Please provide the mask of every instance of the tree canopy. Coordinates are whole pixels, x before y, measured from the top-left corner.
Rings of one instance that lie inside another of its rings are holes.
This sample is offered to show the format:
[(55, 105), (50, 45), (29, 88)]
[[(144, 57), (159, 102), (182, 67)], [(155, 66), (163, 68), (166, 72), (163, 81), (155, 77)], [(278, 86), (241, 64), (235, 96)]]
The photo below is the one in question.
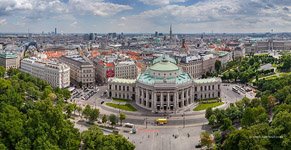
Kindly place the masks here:
[(89, 128), (89, 130), (83, 132), (82, 135), (82, 140), (84, 144), (83, 147), (83, 149), (87, 149), (102, 150), (106, 149), (115, 150), (134, 150), (135, 148), (135, 146), (131, 143), (126, 140), (128, 139), (126, 139), (120, 135), (110, 134), (112, 135), (104, 135), (102, 131), (97, 127), (99, 126), (93, 126)]
[[(65, 104), (63, 99), (70, 98), (70, 93), (64, 89), (53, 89), (48, 83), (44, 81), (13, 69), (13, 70), (8, 71), (9, 77), (5, 79), (0, 77), (0, 143), (0, 149), (14, 149), (18, 150), (22, 149), (49, 150), (57, 150), (62, 149), (73, 150), (80, 149), (81, 141), (81, 134), (68, 119), (72, 112), (77, 109), (75, 104)], [(102, 136), (103, 147), (99, 147), (99, 149), (134, 149), (134, 146), (120, 135), (112, 135), (108, 136)], [(90, 109), (90, 113), (88, 117), (92, 122), (97, 119), (99, 115), (99, 109)], [(95, 136), (91, 134), (83, 134), (87, 136), (83, 140), (85, 144), (89, 138), (90, 140)], [(0, 76), (2, 70), (0, 69)]]

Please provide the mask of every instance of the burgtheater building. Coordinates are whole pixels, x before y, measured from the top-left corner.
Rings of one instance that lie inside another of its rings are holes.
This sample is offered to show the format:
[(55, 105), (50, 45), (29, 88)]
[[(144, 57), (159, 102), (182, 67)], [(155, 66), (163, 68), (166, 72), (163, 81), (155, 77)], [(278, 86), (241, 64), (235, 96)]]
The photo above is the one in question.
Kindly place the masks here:
[(108, 79), (108, 96), (112, 98), (116, 98), (133, 100), (139, 106), (153, 112), (172, 112), (177, 110), (188, 106), (196, 101), (214, 98), (219, 98), (221, 94), (221, 89), (220, 88), (221, 82), (221, 78), (194, 79), (187, 73), (183, 72), (181, 68), (176, 65), (176, 61), (168, 56), (165, 55), (154, 60), (153, 61), (152, 66), (148, 67), (145, 72), (141, 74), (135, 79), (124, 79), (112, 78)]

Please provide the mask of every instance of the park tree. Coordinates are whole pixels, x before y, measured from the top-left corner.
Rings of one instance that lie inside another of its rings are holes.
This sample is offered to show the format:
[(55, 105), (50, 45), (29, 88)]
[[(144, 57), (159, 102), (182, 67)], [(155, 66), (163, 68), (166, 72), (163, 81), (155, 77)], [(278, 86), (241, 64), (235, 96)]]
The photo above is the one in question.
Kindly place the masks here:
[(272, 135), (276, 136), (278, 138), (274, 139), (271, 139), (272, 143), (273, 149), (291, 149), (291, 143), (290, 139), (291, 131), (291, 113), (287, 111), (280, 111), (282, 112), (278, 112), (274, 117), (271, 125), (273, 129), (271, 131)]
[(102, 118), (102, 122), (103, 124), (107, 122), (107, 116), (104, 114)]
[(46, 86), (43, 93), (42, 99), (46, 99), (49, 95), (50, 94), (54, 91), (53, 90), (51, 86)]
[(19, 72), (19, 70), (14, 68), (10, 68), (10, 70), (9, 68), (7, 72), (8, 76), (13, 76), (18, 74)]
[(271, 112), (275, 105), (277, 100), (276, 99), (274, 96), (270, 95), (268, 98), (268, 111)]
[(23, 129), (24, 121), (24, 117), (20, 111), (15, 107), (12, 107), (14, 106), (3, 104), (5, 105), (1, 105), (0, 110), (0, 133), (1, 143), (2, 141), (8, 149), (13, 149), (16, 145), (16, 144), (24, 135), (24, 127)]
[(112, 114), (109, 116), (109, 121), (110, 121), (112, 126), (116, 125), (117, 121), (117, 119), (116, 115)]
[(222, 141), (222, 135), (220, 131), (216, 131), (213, 133), (214, 137), (215, 143), (219, 144), (219, 147)]
[(291, 94), (288, 94), (284, 101), (286, 104), (291, 104)]
[(206, 109), (205, 116), (206, 119), (210, 119), (209, 118), (213, 113), (213, 111), (211, 107), (210, 107)]
[(231, 130), (235, 127), (232, 126), (232, 121), (228, 118), (224, 118), (222, 126), (220, 128), (222, 131)]
[(48, 96), (49, 99), (53, 101), (56, 101), (57, 99), (57, 95), (54, 93), (49, 93)]
[(261, 105), (261, 99), (257, 98), (255, 98), (251, 100), (251, 102), (250, 106), (253, 107), (257, 107)]
[(119, 115), (119, 119), (122, 126), (123, 119), (124, 121), (126, 119), (126, 115), (124, 113), (120, 113)]
[(82, 112), (82, 107), (80, 106), (76, 106), (76, 111), (78, 111), (79, 115), (80, 117)]
[(89, 119), (91, 112), (91, 106), (90, 105), (86, 105), (82, 113), (83, 116), (87, 119)]
[(253, 149), (257, 149), (257, 144), (254, 137), (249, 130), (243, 129), (239, 130), (235, 130), (234, 132), (230, 133), (226, 140), (224, 142), (222, 146), (222, 149), (233, 150), (240, 150)]
[(286, 71), (286, 72), (291, 70), (291, 55), (290, 54), (288, 55), (283, 55), (281, 59), (282, 63), (281, 69), (282, 71)]
[[(59, 98), (57, 102), (51, 101), (49, 97), (53, 94), (59, 96), (57, 97), (64, 97), (61, 90), (53, 89), (44, 81), (33, 77), (25, 73), (20, 72), (18, 73), (10, 73), (14, 75), (9, 78), (0, 78), (0, 121), (0, 149), (14, 149), (18, 150), (23, 149), (48, 149), (52, 150), (63, 149), (79, 149), (80, 145), (80, 135), (79, 130), (74, 128), (74, 126), (67, 118), (63, 112), (66, 109), (57, 103), (61, 99)], [(70, 108), (69, 104), (67, 108)]]
[(68, 104), (64, 107), (64, 108), (67, 115), (69, 117), (73, 114), (71, 113), (75, 111), (77, 106), (75, 105), (77, 104), (70, 103)]
[(216, 117), (217, 121), (217, 125), (219, 126), (223, 124), (224, 119), (226, 116), (225, 114), (225, 110), (215, 109), (213, 112), (213, 113)]
[(212, 147), (214, 141), (213, 140), (212, 136), (207, 132), (201, 132), (200, 137), (201, 144), (202, 146), (206, 146), (208, 148)]
[(136, 147), (125, 138), (121, 135), (117, 134), (109, 134), (111, 135), (106, 135), (104, 139), (104, 148), (102, 149), (108, 149), (125, 150), (134, 150), (135, 148)]
[(66, 100), (70, 98), (71, 96), (71, 92), (67, 89), (62, 89), (62, 94)]
[(99, 126), (93, 126), (88, 129), (88, 130), (83, 132), (82, 135), (82, 140), (84, 144), (82, 148), (82, 149), (87, 150), (87, 149), (102, 150), (108, 149), (115, 150), (134, 150), (135, 148), (135, 146), (122, 136), (120, 135), (112, 135), (114, 134), (108, 135), (104, 135), (102, 131), (97, 127)]
[(81, 135), (82, 142), (85, 144), (82, 146), (82, 149), (87, 150), (87, 149), (98, 150), (103, 148), (103, 133), (99, 128), (99, 127), (95, 125), (91, 127), (86, 131), (84, 131)]
[(222, 66), (221, 61), (217, 60), (216, 60), (215, 64), (215, 68), (216, 72), (220, 72)]
[[(286, 97), (290, 94), (291, 94), (291, 87), (289, 84), (288, 86), (284, 86), (284, 87), (280, 89), (274, 94), (276, 98), (280, 103), (285, 102)], [(275, 87), (273, 88), (277, 88), (279, 87)]]
[(99, 116), (100, 112), (99, 113), (99, 109), (93, 109), (90, 111), (89, 120), (91, 122), (93, 122), (97, 120)]
[(215, 126), (217, 122), (217, 119), (215, 115), (211, 115), (208, 120), (210, 122), (207, 124)]
[(6, 70), (3, 66), (0, 66), (0, 77), (4, 77)]
[(248, 127), (254, 124), (259, 123), (263, 123), (268, 122), (268, 115), (266, 113), (265, 109), (261, 106), (253, 108), (246, 108), (246, 109), (243, 114), (243, 116), (241, 120), (242, 126), (244, 127)]
[(231, 106), (227, 108), (225, 112), (226, 116), (233, 121), (241, 119), (242, 115), (242, 111), (239, 111), (241, 110), (237, 107), (235, 106)]
[(75, 129), (72, 123), (66, 120), (61, 108), (55, 107), (51, 101), (47, 100), (43, 101), (39, 101), (35, 103), (33, 110), (28, 111), (27, 116), (27, 120), (25, 126), (26, 134), (32, 141), (32, 146), (37, 147), (43, 149), (75, 149), (79, 148), (80, 142), (79, 132), (78, 129)]

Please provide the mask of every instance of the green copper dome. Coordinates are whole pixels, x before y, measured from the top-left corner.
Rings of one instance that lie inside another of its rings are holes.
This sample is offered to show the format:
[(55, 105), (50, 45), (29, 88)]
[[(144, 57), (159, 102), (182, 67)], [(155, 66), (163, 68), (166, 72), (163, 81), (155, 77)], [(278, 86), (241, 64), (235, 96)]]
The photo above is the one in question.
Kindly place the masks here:
[(160, 62), (159, 62), (150, 67), (150, 70), (157, 71), (165, 72), (166, 70), (166, 72), (171, 71), (175, 71), (179, 70), (178, 66), (168, 61), (162, 61)]

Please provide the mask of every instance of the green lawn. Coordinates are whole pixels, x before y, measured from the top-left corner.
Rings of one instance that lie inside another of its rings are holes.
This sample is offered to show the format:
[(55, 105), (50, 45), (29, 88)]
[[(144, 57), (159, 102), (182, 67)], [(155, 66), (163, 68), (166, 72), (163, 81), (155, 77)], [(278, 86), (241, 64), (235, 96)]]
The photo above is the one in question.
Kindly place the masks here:
[(211, 108), (219, 106), (223, 104), (223, 102), (218, 102), (214, 103), (210, 103), (204, 104), (200, 104), (196, 107), (192, 110), (194, 111), (207, 110), (205, 109), (210, 108)]
[(106, 103), (107, 106), (112, 107), (114, 108), (123, 110), (128, 111), (137, 111), (137, 109), (132, 106), (133, 105), (127, 104), (124, 105), (120, 104), (121, 105), (112, 103)]
[(121, 99), (113, 98), (113, 101), (120, 102), (128, 102), (130, 100), (125, 99)]
[[(277, 78), (281, 78), (286, 76), (291, 75), (291, 72), (286, 72), (288, 73), (282, 72), (277, 72), (279, 73), (267, 76), (260, 77), (259, 80), (263, 79), (268, 80), (272, 80)], [(255, 80), (254, 78), (252, 82), (255, 82)], [(278, 74), (279, 76), (280, 77), (277, 76)]]

